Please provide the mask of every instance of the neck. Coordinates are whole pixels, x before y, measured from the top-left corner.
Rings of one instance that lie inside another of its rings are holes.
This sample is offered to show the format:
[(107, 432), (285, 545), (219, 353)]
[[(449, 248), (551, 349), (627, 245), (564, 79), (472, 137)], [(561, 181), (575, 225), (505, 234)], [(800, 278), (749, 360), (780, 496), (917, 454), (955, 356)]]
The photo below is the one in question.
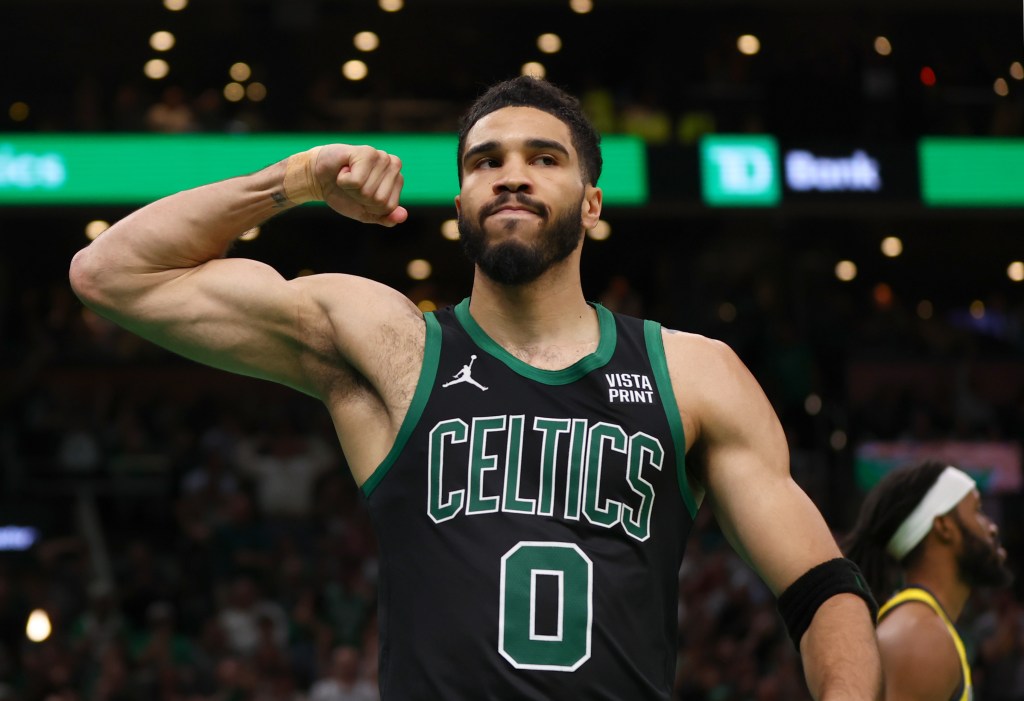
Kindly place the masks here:
[(575, 254), (545, 272), (540, 278), (528, 284), (513, 286), (496, 283), (477, 270), (470, 302), (470, 312), (478, 325), (496, 342), (512, 354), (529, 363), (536, 363), (541, 358), (541, 365), (571, 364), (597, 347), (600, 335), (595, 311), (586, 301), (581, 285), (578, 262)]
[(960, 579), (955, 561), (941, 562), (930, 561), (926, 558), (921, 562), (905, 571), (905, 580), (908, 585), (916, 585), (928, 589), (938, 601), (951, 620), (955, 622), (961, 614), (972, 590)]

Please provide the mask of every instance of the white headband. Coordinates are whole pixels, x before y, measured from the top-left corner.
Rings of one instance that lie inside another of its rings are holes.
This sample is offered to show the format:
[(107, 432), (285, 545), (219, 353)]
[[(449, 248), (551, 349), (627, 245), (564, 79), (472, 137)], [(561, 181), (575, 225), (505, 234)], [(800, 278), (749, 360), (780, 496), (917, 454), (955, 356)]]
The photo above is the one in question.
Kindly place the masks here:
[(950, 511), (977, 486), (975, 482), (969, 475), (954, 467), (948, 465), (921, 501), (897, 529), (886, 546), (887, 552), (897, 560), (901, 560), (919, 543), (924, 539), (931, 529), (935, 518)]

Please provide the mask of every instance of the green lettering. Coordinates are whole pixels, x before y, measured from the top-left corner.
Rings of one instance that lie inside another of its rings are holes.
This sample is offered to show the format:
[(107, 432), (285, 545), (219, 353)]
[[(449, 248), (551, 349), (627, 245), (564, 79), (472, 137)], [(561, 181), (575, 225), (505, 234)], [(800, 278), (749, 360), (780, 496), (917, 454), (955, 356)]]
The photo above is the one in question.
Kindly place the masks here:
[(622, 504), (610, 499), (605, 500), (606, 506), (599, 506), (600, 496), (601, 473), (603, 468), (604, 446), (606, 442), (610, 444), (610, 450), (626, 454), (628, 439), (622, 427), (601, 422), (593, 426), (590, 431), (586, 476), (586, 489), (584, 499), (584, 514), (591, 523), (609, 528), (618, 523), (621, 517)]
[(444, 457), (446, 438), (450, 438), (450, 443), (461, 443), (466, 441), (468, 430), (467, 424), (458, 418), (438, 423), (431, 431), (429, 438), (428, 479), (429, 486), (428, 513), (436, 524), (452, 518), (462, 509), (464, 498), (464, 490), (454, 490), (448, 496), (447, 502), (442, 503)]

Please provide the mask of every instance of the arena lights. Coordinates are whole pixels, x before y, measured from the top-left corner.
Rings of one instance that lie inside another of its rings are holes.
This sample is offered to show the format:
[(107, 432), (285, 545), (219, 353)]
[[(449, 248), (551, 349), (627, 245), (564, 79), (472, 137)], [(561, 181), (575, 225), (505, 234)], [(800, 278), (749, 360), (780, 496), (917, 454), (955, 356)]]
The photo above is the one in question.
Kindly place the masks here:
[(937, 77), (933, 69), (929, 66), (924, 66), (920, 71), (919, 77), (922, 84), (928, 87), (934, 87), (937, 81)]
[(823, 403), (821, 397), (815, 393), (811, 393), (805, 398), (804, 407), (807, 414), (811, 416), (817, 416), (821, 411), (823, 407)]
[(223, 97), (230, 102), (240, 102), (245, 96), (245, 87), (237, 82), (230, 82), (223, 87)]
[(173, 33), (166, 31), (158, 31), (151, 34), (149, 42), (150, 46), (153, 50), (162, 52), (170, 50), (175, 45), (176, 39)]
[(1024, 80), (1024, 64), (1018, 61), (1014, 61), (1010, 66), (1009, 71), (1010, 76), (1016, 80)]
[(408, 263), (406, 270), (407, 274), (411, 279), (419, 281), (428, 279), (432, 273), (432, 265), (426, 259), (414, 259)]
[(341, 68), (342, 75), (347, 79), (354, 82), (362, 80), (366, 78), (368, 74), (368, 67), (366, 63), (360, 60), (353, 59), (345, 62)]
[(597, 241), (603, 241), (608, 239), (611, 234), (611, 226), (604, 220), (599, 220), (595, 226), (587, 231), (587, 236), (591, 239)]
[(737, 48), (743, 55), (756, 55), (761, 50), (761, 43), (757, 36), (749, 34), (744, 34), (737, 38)]
[(840, 260), (835, 267), (835, 274), (838, 280), (845, 282), (849, 282), (854, 280), (858, 273), (857, 266), (853, 261), (847, 260)]
[(156, 81), (168, 76), (170, 68), (168, 62), (162, 59), (151, 59), (144, 64), (143, 72), (146, 77)]
[(993, 88), (994, 93), (1001, 97), (1006, 97), (1009, 93), (1009, 87), (1007, 82), (1004, 77), (999, 77), (994, 81)]
[(30, 108), (27, 103), (20, 101), (16, 101), (9, 106), (8, 113), (10, 119), (15, 122), (21, 122), (26, 121), (30, 113)]
[(934, 314), (934, 306), (930, 300), (925, 299), (920, 301), (916, 307), (916, 311), (919, 318), (926, 321), (931, 319)]
[(85, 235), (88, 240), (94, 240), (97, 238), (110, 227), (109, 222), (102, 220), (95, 220), (88, 222), (85, 228)]
[(353, 36), (353, 45), (357, 50), (365, 52), (371, 52), (380, 47), (380, 40), (378, 35), (371, 31), (360, 31)]
[(533, 61), (523, 64), (520, 70), (521, 75), (527, 75), (539, 78), (546, 78), (546, 68), (542, 63)]
[(878, 55), (885, 56), (891, 55), (892, 51), (892, 45), (888, 38), (884, 36), (877, 36), (874, 41), (874, 49)]
[(251, 67), (246, 62), (236, 62), (230, 66), (228, 73), (232, 80), (239, 82), (243, 82), (247, 80), (251, 77), (252, 73)]
[(263, 83), (257, 82), (251, 82), (246, 88), (246, 97), (253, 102), (260, 102), (266, 98), (267, 94), (267, 88)]
[(980, 320), (984, 319), (986, 312), (984, 301), (976, 299), (972, 301), (969, 307), (969, 314), (976, 320)]
[(544, 53), (551, 54), (559, 52), (562, 47), (562, 41), (559, 35), (552, 33), (544, 33), (539, 36), (537, 40), (537, 48)]
[(441, 229), (440, 228), (442, 237), (451, 241), (456, 241), (460, 239), (460, 234), (458, 226), (458, 221), (455, 219), (449, 219), (442, 222)]
[(166, 9), (173, 12), (180, 11), (186, 8), (188, 4), (188, 0), (164, 0), (163, 4)]
[(894, 298), (892, 288), (888, 283), (882, 282), (878, 282), (874, 287), (872, 291), (872, 296), (875, 303), (879, 308), (887, 308), (891, 306)]
[(1007, 277), (1014, 282), (1024, 282), (1024, 262), (1020, 261), (1012, 261), (1007, 268)]
[(888, 236), (883, 239), (880, 246), (882, 252), (886, 257), (893, 258), (900, 256), (903, 251), (903, 244), (900, 238), (893, 236)]
[(570, 9), (577, 14), (587, 14), (594, 10), (594, 5), (593, 0), (570, 0), (569, 3)]
[(429, 312), (433, 312), (437, 310), (437, 305), (433, 300), (425, 299), (418, 302), (417, 306), (419, 310), (426, 313)]
[(403, 9), (404, 5), (404, 0), (379, 0), (378, 5), (380, 9), (386, 12), (397, 12)]
[(25, 633), (27, 638), (34, 643), (39, 643), (48, 639), (52, 633), (52, 625), (49, 617), (45, 610), (41, 609), (35, 609), (30, 614), (26, 623)]
[(28, 526), (11, 524), (0, 525), (0, 552), (24, 552), (30, 550), (42, 538), (39, 529), (33, 526)]

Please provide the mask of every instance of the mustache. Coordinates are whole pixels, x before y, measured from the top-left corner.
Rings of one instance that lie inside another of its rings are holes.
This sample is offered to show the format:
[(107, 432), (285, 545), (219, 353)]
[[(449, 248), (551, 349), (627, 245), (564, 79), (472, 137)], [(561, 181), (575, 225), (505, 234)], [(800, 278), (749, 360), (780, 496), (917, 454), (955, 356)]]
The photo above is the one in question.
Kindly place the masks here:
[(513, 203), (518, 207), (529, 211), (541, 217), (547, 217), (547, 207), (524, 193), (523, 192), (504, 192), (483, 208), (480, 214), (481, 220), (495, 213), (499, 210)]

